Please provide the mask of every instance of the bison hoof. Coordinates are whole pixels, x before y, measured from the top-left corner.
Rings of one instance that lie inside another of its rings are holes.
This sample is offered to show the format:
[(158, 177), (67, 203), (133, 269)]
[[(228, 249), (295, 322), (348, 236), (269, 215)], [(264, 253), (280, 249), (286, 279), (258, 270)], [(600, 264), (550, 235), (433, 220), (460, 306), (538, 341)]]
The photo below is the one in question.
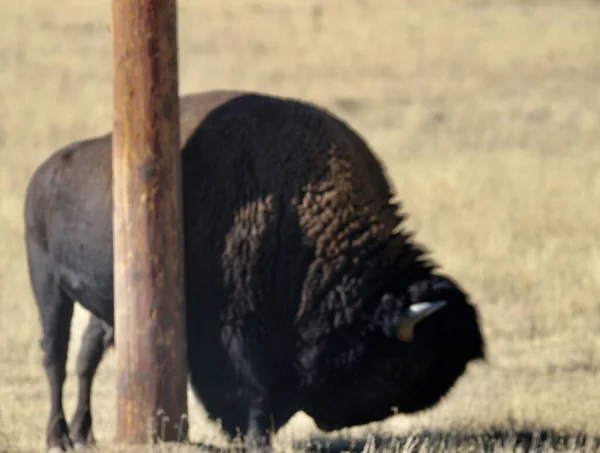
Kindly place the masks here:
[(50, 447), (46, 453), (62, 453), (64, 450), (60, 447)]
[(73, 449), (76, 450), (82, 450), (95, 446), (96, 444), (95, 440), (92, 433), (90, 432), (85, 440), (83, 438), (79, 437), (73, 440)]
[(63, 441), (60, 446), (52, 446), (48, 448), (47, 453), (62, 453), (73, 449), (73, 447), (69, 440), (63, 440)]
[(48, 448), (47, 453), (58, 453), (71, 450), (73, 449), (73, 444), (68, 432), (66, 423), (63, 417), (59, 417), (56, 423), (50, 425), (51, 428), (49, 430), (50, 434), (47, 439)]
[(248, 446), (244, 449), (244, 453), (272, 453), (272, 450), (270, 445), (264, 445), (260, 446), (254, 445), (252, 446)]
[(257, 439), (247, 439), (243, 448), (244, 453), (272, 453), (272, 449), (269, 441), (265, 438), (261, 438)]
[(62, 448), (58, 446), (48, 447), (47, 453), (61, 453), (64, 451), (63, 448)]
[(76, 450), (82, 450), (95, 445), (95, 440), (92, 429), (92, 423), (91, 414), (88, 409), (83, 415), (75, 415), (70, 428), (70, 434), (73, 441), (75, 451)]

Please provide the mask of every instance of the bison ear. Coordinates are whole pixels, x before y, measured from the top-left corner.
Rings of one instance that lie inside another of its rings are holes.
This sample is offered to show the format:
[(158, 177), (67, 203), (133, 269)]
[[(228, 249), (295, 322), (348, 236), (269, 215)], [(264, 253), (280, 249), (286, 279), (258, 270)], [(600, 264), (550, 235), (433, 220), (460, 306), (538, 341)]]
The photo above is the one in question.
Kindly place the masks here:
[(416, 325), (427, 317), (444, 307), (448, 303), (444, 300), (438, 300), (440, 301), (428, 302), (420, 302), (409, 305), (402, 314), (396, 325), (395, 332), (396, 338), (405, 342), (410, 342), (413, 338)]

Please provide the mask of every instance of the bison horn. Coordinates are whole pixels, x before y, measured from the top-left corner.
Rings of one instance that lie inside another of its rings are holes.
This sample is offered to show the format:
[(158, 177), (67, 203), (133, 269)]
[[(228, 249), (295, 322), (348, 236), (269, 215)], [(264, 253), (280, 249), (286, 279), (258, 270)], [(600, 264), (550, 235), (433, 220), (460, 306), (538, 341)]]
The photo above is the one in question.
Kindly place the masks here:
[(444, 307), (446, 305), (446, 301), (442, 300), (441, 301), (429, 302), (422, 302), (410, 305), (396, 325), (396, 336), (399, 340), (407, 342), (412, 341), (414, 334), (414, 330), (417, 324), (427, 317)]

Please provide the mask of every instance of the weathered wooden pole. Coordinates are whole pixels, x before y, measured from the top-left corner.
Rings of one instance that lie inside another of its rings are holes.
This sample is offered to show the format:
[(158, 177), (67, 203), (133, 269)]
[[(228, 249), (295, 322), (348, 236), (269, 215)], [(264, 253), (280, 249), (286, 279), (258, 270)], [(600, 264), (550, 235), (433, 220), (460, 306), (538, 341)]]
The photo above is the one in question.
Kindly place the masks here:
[(182, 213), (180, 177), (177, 24), (176, 0), (112, 0), (113, 82), (114, 125), (113, 130), (113, 202), (115, 321), (115, 343), (117, 354), (117, 441), (139, 443), (161, 439), (168, 441), (187, 439), (187, 403), (186, 396), (187, 368), (185, 330)]

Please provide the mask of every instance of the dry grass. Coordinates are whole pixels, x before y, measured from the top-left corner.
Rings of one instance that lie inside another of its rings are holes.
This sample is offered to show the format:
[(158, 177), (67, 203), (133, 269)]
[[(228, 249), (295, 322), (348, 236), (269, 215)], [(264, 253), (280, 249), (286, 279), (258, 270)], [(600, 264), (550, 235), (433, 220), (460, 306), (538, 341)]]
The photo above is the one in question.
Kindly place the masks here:
[[(337, 433), (342, 439), (361, 438), (367, 433), (393, 433), (399, 437), (429, 429), (446, 435), (416, 437), (429, 444), (388, 447), (395, 451), (451, 451), (460, 430), (486, 431), (492, 426), (577, 431), (600, 435), (600, 142), (598, 81), (600, 77), (600, 6), (599, 2), (563, 1), (440, 0), (436, 1), (364, 0), (294, 1), (180, 0), (181, 92), (220, 87), (262, 90), (314, 100), (344, 117), (365, 136), (384, 161), (422, 242), (428, 245), (447, 270), (463, 282), (479, 305), (491, 360), (475, 365), (438, 407), (412, 417), (396, 416), (385, 422)], [(0, 3), (0, 160), (0, 242), (0, 451), (42, 450), (49, 401), (39, 346), (40, 328), (26, 272), (22, 234), (22, 200), (27, 180), (36, 165), (59, 145), (107, 130), (111, 123), (110, 1), (106, 0), (29, 0)], [(95, 386), (93, 403), (97, 439), (109, 451), (135, 451), (114, 446), (114, 351), (102, 363)], [(190, 395), (192, 440), (223, 445), (221, 435)], [(310, 418), (298, 413), (276, 439), (284, 450), (317, 431)], [(505, 446), (482, 435), (460, 444), (463, 451), (520, 451), (514, 443), (528, 434), (509, 434)], [(77, 310), (65, 395), (68, 414), (74, 409), (73, 359), (87, 314)], [(580, 451), (579, 447), (552, 443), (552, 431), (540, 433), (546, 451)]]

